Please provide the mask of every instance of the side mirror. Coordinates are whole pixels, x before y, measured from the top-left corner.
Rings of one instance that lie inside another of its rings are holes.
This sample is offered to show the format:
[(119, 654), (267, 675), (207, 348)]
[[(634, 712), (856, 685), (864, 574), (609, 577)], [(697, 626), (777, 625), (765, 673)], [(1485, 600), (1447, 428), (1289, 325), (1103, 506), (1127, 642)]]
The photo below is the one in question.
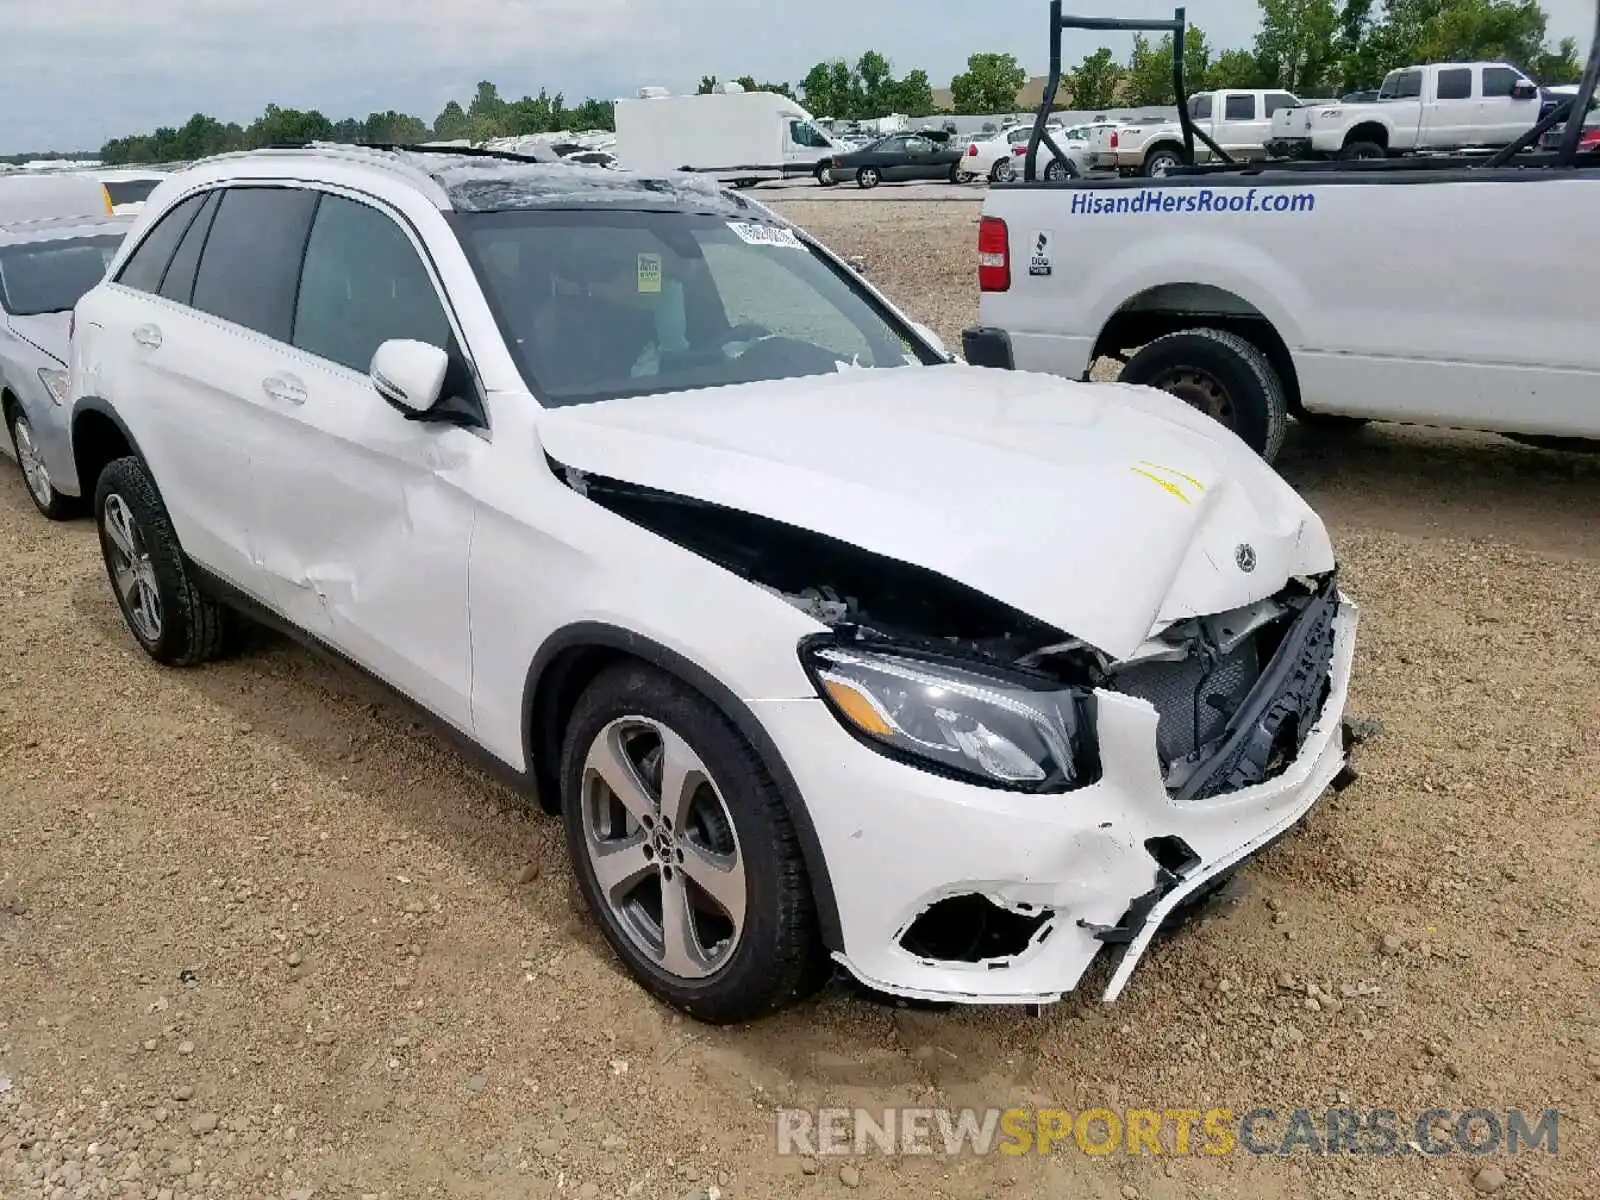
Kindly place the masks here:
[(423, 342), (407, 339), (392, 339), (382, 343), (374, 354), (370, 368), (370, 376), (375, 389), (388, 403), (408, 414), (420, 414), (430, 411), (439, 401), (448, 364), (448, 357), (442, 349)]
[(865, 258), (858, 255), (848, 256), (845, 260), (846, 264), (855, 272), (864, 277), (868, 276), (868, 270)]
[(940, 337), (930, 328), (923, 324), (916, 322), (912, 322), (912, 327), (917, 333), (921, 339), (931, 346), (947, 360), (951, 357), (948, 350)]
[(1518, 80), (1513, 84), (1510, 95), (1514, 100), (1529, 100), (1537, 98), (1537, 90), (1533, 84), (1525, 80)]

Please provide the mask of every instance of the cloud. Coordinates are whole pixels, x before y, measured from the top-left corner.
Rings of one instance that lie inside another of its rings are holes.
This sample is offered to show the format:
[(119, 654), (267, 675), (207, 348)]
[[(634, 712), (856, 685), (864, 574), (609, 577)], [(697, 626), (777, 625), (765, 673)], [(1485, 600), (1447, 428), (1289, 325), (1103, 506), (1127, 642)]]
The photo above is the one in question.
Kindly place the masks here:
[[(902, 72), (921, 67), (942, 87), (974, 51), (1012, 52), (1036, 74), (1045, 70), (1047, 0), (808, 0), (804, 4), (754, 5), (748, 0), (280, 0), (273, 4), (231, 0), (0, 0), (9, 103), (0, 107), (0, 152), (95, 148), (109, 138), (182, 121), (196, 110), (247, 123), (268, 103), (319, 108), (333, 118), (395, 108), (432, 119), (449, 96), (466, 102), (477, 79), (492, 79), (513, 98), (546, 87), (576, 99), (629, 95), (646, 83), (691, 90), (702, 74), (798, 81), (815, 61), (877, 48)], [(1260, 20), (1255, 0), (1189, 0), (1188, 14), (1217, 48), (1250, 44)], [(1593, 0), (1545, 0), (1552, 38), (1571, 36), (1587, 47)], [(1075, 0), (1071, 8), (1129, 15), (1170, 16), (1172, 0)], [(1124, 56), (1130, 39), (1069, 34), (1064, 53), (1072, 63), (1103, 42)]]

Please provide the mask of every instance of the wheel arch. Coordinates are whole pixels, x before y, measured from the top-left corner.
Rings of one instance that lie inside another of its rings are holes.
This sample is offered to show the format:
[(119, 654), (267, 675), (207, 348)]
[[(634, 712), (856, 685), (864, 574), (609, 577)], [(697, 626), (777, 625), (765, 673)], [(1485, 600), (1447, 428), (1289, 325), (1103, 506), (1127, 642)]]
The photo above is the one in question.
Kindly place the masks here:
[(656, 667), (702, 695), (728, 719), (756, 753), (776, 785), (797, 837), (812, 890), (822, 941), (831, 952), (843, 950), (842, 930), (831, 880), (816, 829), (797, 784), (774, 742), (746, 704), (709, 672), (677, 652), (628, 629), (601, 622), (578, 622), (559, 629), (544, 641), (528, 670), (522, 700), (523, 756), (542, 808), (551, 813), (560, 811), (559, 756), (566, 725), (582, 691), (606, 667), (631, 660)]
[(1114, 310), (1102, 324), (1090, 357), (1091, 364), (1103, 355), (1117, 355), (1179, 330), (1203, 326), (1222, 329), (1246, 338), (1263, 351), (1280, 377), (1291, 412), (1301, 411), (1297, 372), (1289, 345), (1272, 318), (1249, 298), (1229, 288), (1210, 283), (1158, 283), (1134, 294)]
[(1358, 142), (1372, 142), (1387, 149), (1390, 142), (1390, 131), (1387, 125), (1381, 121), (1368, 119), (1352, 126), (1346, 133), (1341, 145), (1345, 147)]
[(114, 408), (105, 400), (96, 396), (84, 396), (74, 406), (69, 431), (69, 443), (80, 492), (84, 497), (92, 499), (99, 476), (109, 463), (130, 454), (146, 462), (136, 440)]
[(1152, 155), (1159, 151), (1169, 151), (1178, 155), (1181, 160), (1184, 156), (1184, 147), (1182, 142), (1168, 138), (1160, 138), (1151, 142), (1144, 147), (1141, 158), (1141, 163), (1147, 163)]

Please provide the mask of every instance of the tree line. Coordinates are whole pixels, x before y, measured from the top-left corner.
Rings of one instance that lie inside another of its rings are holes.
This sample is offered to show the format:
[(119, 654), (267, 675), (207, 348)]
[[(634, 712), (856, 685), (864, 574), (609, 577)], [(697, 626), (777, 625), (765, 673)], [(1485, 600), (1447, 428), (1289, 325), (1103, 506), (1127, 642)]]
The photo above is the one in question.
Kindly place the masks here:
[[(1280, 88), (1311, 99), (1375, 86), (1391, 68), (1429, 61), (1504, 60), (1518, 65), (1543, 84), (1576, 83), (1582, 68), (1573, 38), (1548, 46), (1546, 14), (1537, 0), (1258, 0), (1262, 23), (1251, 47), (1214, 50), (1200, 26), (1190, 26), (1184, 39), (1186, 85), (1190, 88)], [(106, 164), (184, 161), (232, 150), (316, 140), (372, 144), (499, 137), (614, 128), (614, 105), (591, 98), (571, 107), (560, 92), (507, 100), (486, 80), (465, 107), (453, 99), (430, 121), (394, 110), (334, 121), (317, 111), (270, 106), (246, 127), (197, 113), (181, 126), (110, 140), (99, 153)], [(740, 77), (741, 87), (795, 96), (817, 117), (860, 121), (896, 112), (919, 118), (941, 113), (996, 114), (1016, 111), (1028, 73), (1012, 54), (976, 53), (951, 81), (948, 108), (937, 106), (928, 72), (916, 68), (897, 78), (889, 58), (871, 49), (852, 63), (842, 58), (817, 63), (795, 86)], [(1064, 75), (1056, 105), (1081, 110), (1173, 104), (1170, 35), (1157, 40), (1137, 36), (1125, 62), (1103, 47), (1086, 56)], [(706, 75), (699, 84), (701, 94), (717, 89), (718, 78)]]

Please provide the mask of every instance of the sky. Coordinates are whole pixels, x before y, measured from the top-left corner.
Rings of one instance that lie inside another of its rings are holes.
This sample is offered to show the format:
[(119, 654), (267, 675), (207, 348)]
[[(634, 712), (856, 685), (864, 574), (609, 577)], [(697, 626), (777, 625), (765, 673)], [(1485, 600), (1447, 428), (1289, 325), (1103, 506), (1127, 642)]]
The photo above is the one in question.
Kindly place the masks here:
[[(247, 124), (268, 104), (319, 109), (333, 120), (393, 108), (431, 120), (448, 99), (469, 100), (478, 79), (490, 79), (510, 99), (545, 88), (564, 92), (569, 102), (633, 95), (644, 84), (692, 91), (702, 74), (797, 82), (816, 61), (878, 49), (900, 73), (921, 67), (940, 88), (978, 51), (1012, 52), (1033, 75), (1045, 73), (1048, 57), (1046, 0), (823, 0), (771, 5), (752, 0), (273, 0), (0, 0), (7, 100), (0, 108), (0, 153), (96, 149), (110, 138), (181, 123), (196, 111)], [(1188, 0), (1188, 17), (1217, 49), (1250, 44), (1259, 22), (1255, 0)], [(1589, 40), (1596, 0), (1544, 0), (1552, 38), (1577, 37), (1581, 54)], [(1103, 15), (1170, 17), (1173, 0), (1082, 0), (1067, 9)], [(1125, 57), (1129, 38), (1069, 33), (1063, 51), (1069, 65), (1104, 42)]]

